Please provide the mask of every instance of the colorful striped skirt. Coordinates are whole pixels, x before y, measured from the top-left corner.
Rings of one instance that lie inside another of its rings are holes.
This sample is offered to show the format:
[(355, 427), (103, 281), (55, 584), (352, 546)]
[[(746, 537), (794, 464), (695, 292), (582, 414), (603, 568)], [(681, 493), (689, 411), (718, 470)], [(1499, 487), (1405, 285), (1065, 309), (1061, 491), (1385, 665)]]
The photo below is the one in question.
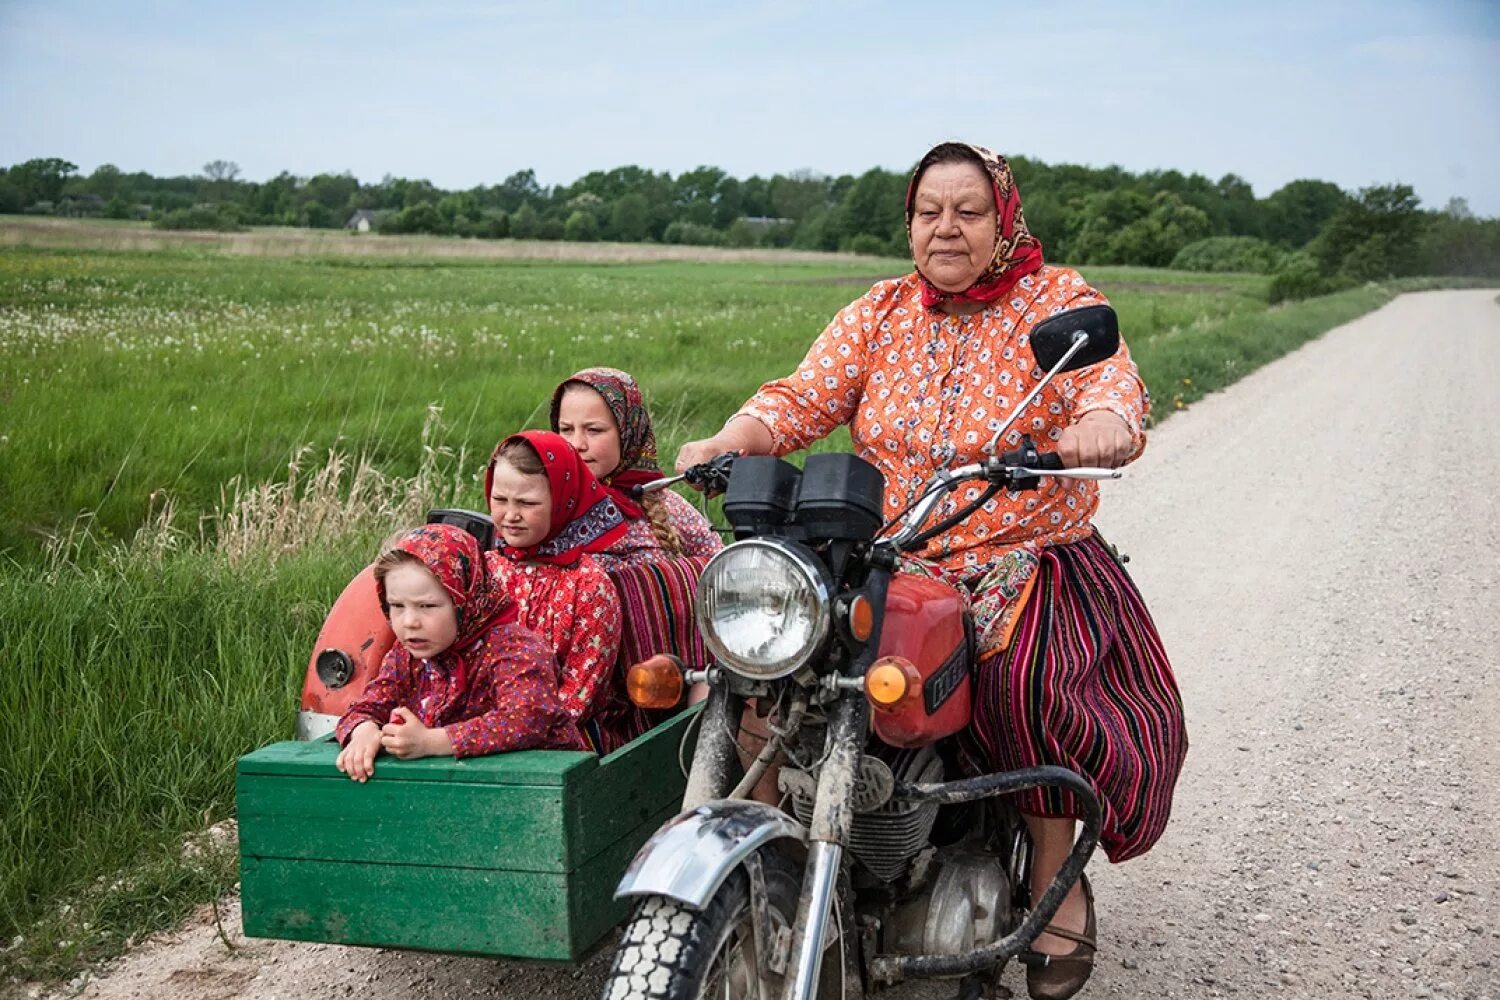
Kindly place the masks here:
[[(1181, 698), (1159, 635), (1135, 585), (1100, 538), (1093, 536), (1079, 542), (1042, 549), (1037, 579), (1008, 647), (978, 664), (972, 732), (988, 770), (1005, 771), (1048, 764), (1070, 768), (1090, 780), (1103, 807), (1102, 846), (1113, 863), (1147, 852), (1162, 834), (1170, 814), (1173, 792), (1188, 745)], [(1040, 788), (1016, 796), (1021, 812), (1042, 817), (1078, 817), (1072, 794)]]

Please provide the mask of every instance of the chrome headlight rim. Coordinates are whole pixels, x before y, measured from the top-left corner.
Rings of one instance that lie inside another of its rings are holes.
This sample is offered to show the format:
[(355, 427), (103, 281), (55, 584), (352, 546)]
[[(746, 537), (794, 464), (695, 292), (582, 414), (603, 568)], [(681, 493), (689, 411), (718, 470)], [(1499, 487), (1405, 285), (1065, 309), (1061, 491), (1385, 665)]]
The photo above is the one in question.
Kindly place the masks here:
[[(766, 681), (778, 679), (794, 674), (812, 661), (825, 646), (831, 631), (833, 585), (822, 563), (810, 549), (794, 541), (774, 538), (753, 538), (732, 543), (711, 558), (700, 575), (695, 602), (695, 621), (705, 645), (716, 661), (736, 675), (752, 681)], [(711, 580), (715, 571), (731, 558), (738, 558), (749, 548), (766, 548), (787, 562), (812, 591), (816, 606), (812, 621), (813, 635), (802, 655), (787, 660), (781, 667), (769, 672), (757, 666), (750, 669), (720, 640), (703, 599), (704, 582)]]

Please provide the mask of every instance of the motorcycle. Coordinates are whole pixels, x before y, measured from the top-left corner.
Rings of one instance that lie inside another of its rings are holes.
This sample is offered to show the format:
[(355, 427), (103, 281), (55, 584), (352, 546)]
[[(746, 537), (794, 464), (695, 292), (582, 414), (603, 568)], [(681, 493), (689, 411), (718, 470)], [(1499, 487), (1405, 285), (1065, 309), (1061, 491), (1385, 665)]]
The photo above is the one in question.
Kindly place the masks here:
[[(636, 705), (657, 710), (680, 704), (689, 686), (706, 685), (682, 807), (634, 856), (615, 895), (634, 902), (603, 996), (608, 999), (717, 997), (796, 1000), (870, 995), (906, 979), (957, 978), (961, 997), (980, 997), (1010, 961), (1046, 962), (1029, 948), (1081, 875), (1098, 841), (1102, 810), (1088, 782), (1071, 770), (1052, 766), (964, 777), (955, 741), (969, 723), (976, 637), (960, 590), (936, 579), (897, 571), (899, 559), (973, 514), (1000, 491), (1034, 490), (1047, 475), (1100, 480), (1120, 477), (1115, 469), (1064, 468), (1023, 434), (1004, 435), (1053, 377), (1110, 358), (1118, 348), (1117, 318), (1109, 306), (1089, 306), (1047, 319), (1030, 334), (1030, 348), (1045, 375), (970, 465), (938, 471), (899, 519), (882, 525), (883, 476), (851, 454), (810, 454), (801, 470), (777, 458), (723, 456), (684, 475), (695, 486), (724, 493), (723, 510), (736, 538), (702, 570), (694, 613), (714, 663), (698, 670), (661, 655), (631, 667), (626, 686)], [(1081, 811), (1081, 831), (1066, 861), (1033, 907), (1030, 897), (1030, 842), (1020, 816), (1003, 796), (1040, 785), (1065, 790)], [(741, 752), (737, 733), (747, 704), (768, 720), (769, 739), (757, 753)], [(987, 488), (930, 527), (926, 524), (955, 488), (982, 481)], [(781, 807), (752, 800), (752, 791), (777, 764)]]

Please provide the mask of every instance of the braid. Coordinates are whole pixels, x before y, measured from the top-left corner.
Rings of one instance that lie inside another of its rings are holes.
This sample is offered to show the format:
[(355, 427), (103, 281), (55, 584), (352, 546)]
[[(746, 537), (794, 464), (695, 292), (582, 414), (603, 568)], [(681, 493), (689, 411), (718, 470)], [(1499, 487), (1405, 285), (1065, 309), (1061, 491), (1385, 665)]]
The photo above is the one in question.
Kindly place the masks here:
[(656, 494), (648, 494), (641, 498), (640, 502), (654, 536), (669, 555), (678, 556), (684, 554), (684, 548), (679, 534), (671, 519), (671, 514), (662, 497)]

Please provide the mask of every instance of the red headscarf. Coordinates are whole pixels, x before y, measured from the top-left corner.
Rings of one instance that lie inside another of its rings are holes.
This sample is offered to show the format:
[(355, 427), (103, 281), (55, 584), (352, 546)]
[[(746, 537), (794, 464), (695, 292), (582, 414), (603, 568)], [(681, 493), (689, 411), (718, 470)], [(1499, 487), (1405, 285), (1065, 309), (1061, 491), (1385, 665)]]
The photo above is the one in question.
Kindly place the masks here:
[(618, 467), (602, 477), (601, 481), (626, 517), (633, 520), (643, 517), (643, 511), (637, 499), (630, 495), (630, 488), (664, 477), (658, 463), (657, 448), (651, 419), (638, 384), (632, 376), (622, 370), (606, 367), (592, 367), (577, 372), (558, 385), (551, 400), (550, 424), (553, 431), (558, 430), (560, 406), (564, 395), (569, 388), (576, 385), (591, 389), (599, 394), (613, 415), (620, 437), (620, 459)]
[(551, 522), (549, 534), (538, 545), (522, 548), (503, 545), (500, 551), (508, 558), (519, 561), (536, 561), (565, 566), (575, 564), (583, 553), (603, 551), (623, 537), (629, 528), (619, 504), (594, 476), (581, 457), (563, 437), (549, 431), (525, 431), (507, 438), (498, 445), (487, 467), (485, 481), (486, 503), (491, 493), (495, 465), (506, 445), (522, 439), (537, 453), (547, 477), (551, 496)]
[[(414, 529), (401, 538), (394, 547), (417, 558), (438, 581), (453, 602), (457, 619), (457, 635), (452, 645), (434, 659), (452, 671), (455, 692), (465, 689), (468, 671), (464, 651), (496, 625), (512, 623), (518, 618), (518, 609), (505, 587), (490, 573), (477, 540), (467, 532), (453, 525), (431, 524)], [(377, 580), (377, 594), (383, 611), (389, 616), (384, 577)]]
[(938, 289), (916, 268), (922, 285), (923, 305), (930, 307), (944, 300), (991, 302), (1005, 294), (1023, 277), (1043, 267), (1042, 244), (1029, 231), (1024, 220), (1020, 198), (1008, 164), (1004, 157), (986, 148), (965, 143), (943, 143), (928, 152), (914, 170), (907, 190), (905, 206), (907, 231), (909, 240), (917, 185), (924, 172), (943, 154), (951, 154), (956, 146), (968, 153), (970, 160), (985, 171), (991, 179), (998, 213), (997, 237), (990, 265), (968, 289), (955, 293)]

